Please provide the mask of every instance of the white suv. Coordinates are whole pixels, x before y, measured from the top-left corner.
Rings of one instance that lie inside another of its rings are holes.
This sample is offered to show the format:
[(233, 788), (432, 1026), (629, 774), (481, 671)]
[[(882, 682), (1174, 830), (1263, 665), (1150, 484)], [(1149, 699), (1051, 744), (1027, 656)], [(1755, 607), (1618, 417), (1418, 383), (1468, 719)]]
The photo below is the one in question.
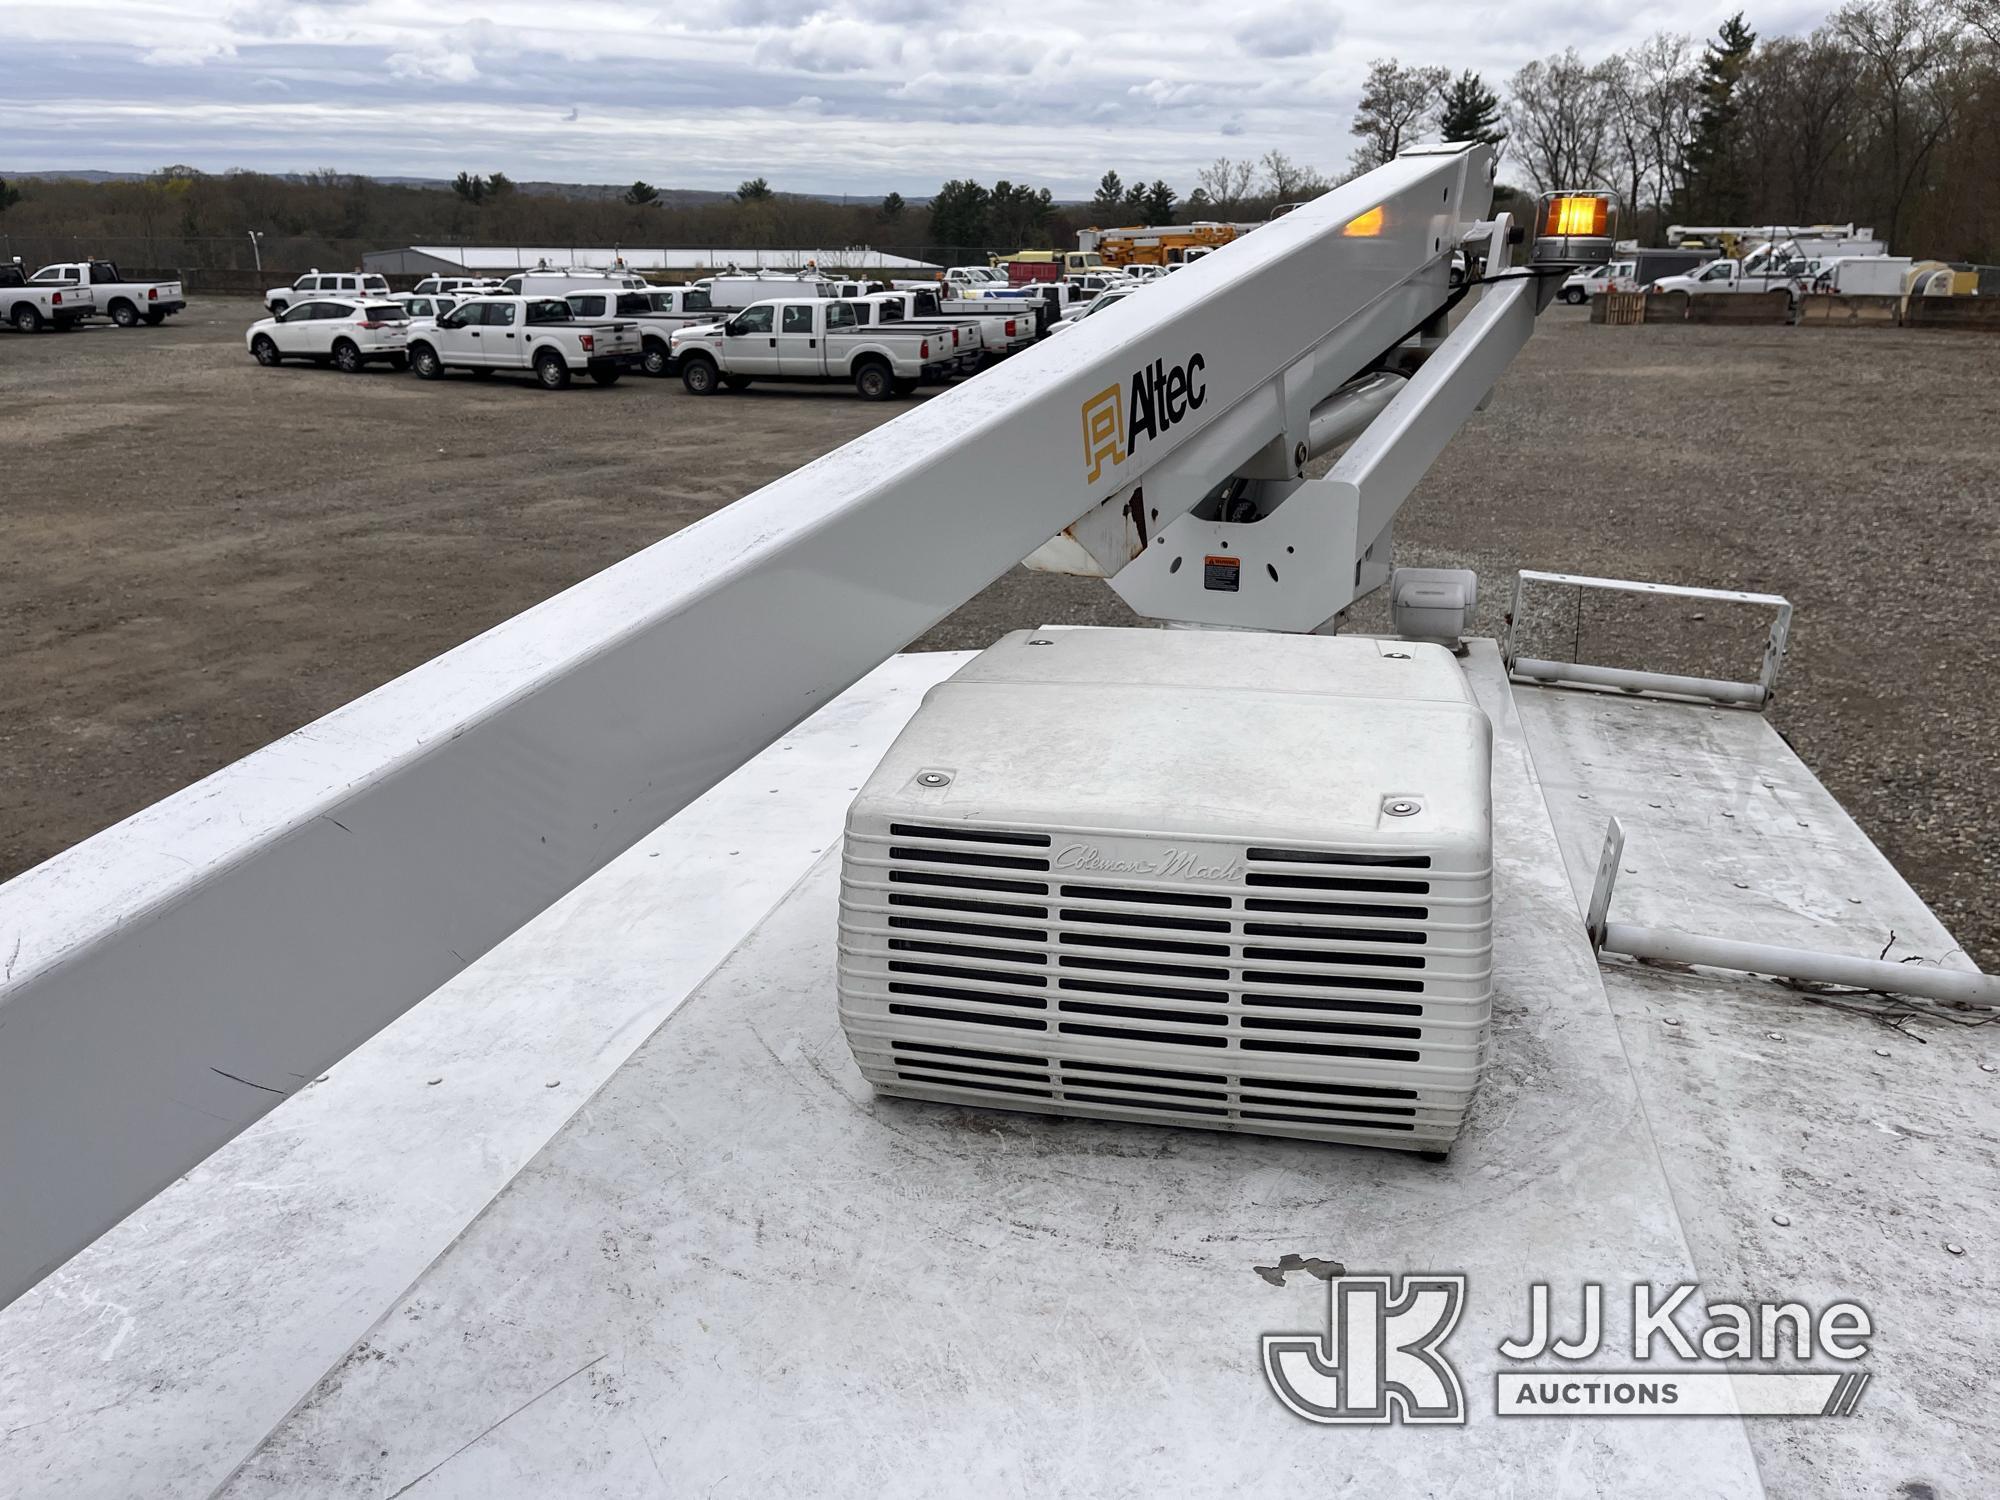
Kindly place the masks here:
[(246, 334), (246, 346), (261, 365), (276, 366), (287, 358), (307, 359), (320, 364), (330, 362), (345, 372), (358, 373), (371, 361), (382, 360), (399, 369), (407, 368), (410, 314), (402, 303), (389, 300), (311, 298), (299, 302), (281, 314), (253, 323)]
[(390, 286), (384, 276), (358, 273), (334, 274), (314, 271), (297, 278), (292, 286), (270, 289), (263, 300), (274, 315), (282, 313), (290, 306), (319, 294), (347, 297), (389, 297)]

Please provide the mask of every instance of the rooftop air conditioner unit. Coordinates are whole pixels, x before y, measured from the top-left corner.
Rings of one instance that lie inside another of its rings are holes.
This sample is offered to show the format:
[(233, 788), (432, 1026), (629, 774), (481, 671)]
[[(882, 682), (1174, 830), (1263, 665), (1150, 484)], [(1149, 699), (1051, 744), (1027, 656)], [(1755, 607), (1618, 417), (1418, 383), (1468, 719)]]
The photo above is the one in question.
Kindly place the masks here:
[(840, 1017), (861, 1070), (879, 1092), (943, 1102), (1444, 1152), (1457, 1137), (1489, 1047), (1491, 927), (1490, 726), (1451, 655), (1439, 646), (1363, 638), (1102, 628), (1011, 634), (931, 692), (851, 807), (843, 856), (839, 975)]

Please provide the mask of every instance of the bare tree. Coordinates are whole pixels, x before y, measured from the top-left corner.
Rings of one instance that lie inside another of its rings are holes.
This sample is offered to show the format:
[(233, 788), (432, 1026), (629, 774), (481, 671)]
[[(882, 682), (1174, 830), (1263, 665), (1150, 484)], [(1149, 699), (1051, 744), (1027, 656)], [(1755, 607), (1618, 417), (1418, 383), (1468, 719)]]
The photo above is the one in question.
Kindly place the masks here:
[(1351, 131), (1360, 141), (1352, 156), (1353, 171), (1358, 175), (1394, 158), (1407, 143), (1420, 136), (1436, 114), (1439, 98), (1450, 82), (1449, 70), (1438, 67), (1404, 67), (1393, 59), (1379, 59), (1371, 62)]
[(1277, 203), (1297, 202), (1319, 196), (1328, 190), (1331, 185), (1317, 170), (1294, 162), (1284, 153), (1274, 149), (1266, 153), (1259, 164), (1264, 172), (1267, 195)]
[(1612, 127), (1635, 227), (1650, 207), (1658, 229), (1684, 204), (1689, 170), (1688, 151), (1695, 134), (1700, 105), (1698, 53), (1690, 37), (1662, 31), (1623, 54), (1611, 80), (1615, 110)]
[(1211, 211), (1227, 219), (1237, 213), (1251, 193), (1257, 174), (1257, 163), (1248, 160), (1236, 161), (1226, 158), (1219, 158), (1198, 173), (1198, 189), (1204, 194)]
[(1809, 38), (1774, 38), (1758, 48), (1745, 75), (1743, 126), (1755, 160), (1753, 201), (1778, 211), (1770, 215), (1799, 223), (1852, 215), (1852, 206), (1837, 200), (1832, 181), (1836, 164), (1851, 152), (1859, 120), (1860, 75), (1857, 56), (1823, 27)]
[(1832, 29), (1860, 59), (1864, 106), (1870, 119), (1877, 201), (1892, 242), (1902, 238), (1911, 199), (1925, 180), (1933, 154), (1971, 92), (1958, 46), (1962, 12), (1952, 0), (1864, 0), (1835, 13)]
[(1601, 180), (1608, 158), (1615, 105), (1611, 67), (1586, 65), (1573, 47), (1561, 54), (1525, 65), (1511, 80), (1510, 143), (1536, 186), (1542, 190), (1589, 185)]
[(1964, 20), (1983, 36), (1991, 48), (2000, 49), (2000, 0), (1962, 0), (1960, 10)]

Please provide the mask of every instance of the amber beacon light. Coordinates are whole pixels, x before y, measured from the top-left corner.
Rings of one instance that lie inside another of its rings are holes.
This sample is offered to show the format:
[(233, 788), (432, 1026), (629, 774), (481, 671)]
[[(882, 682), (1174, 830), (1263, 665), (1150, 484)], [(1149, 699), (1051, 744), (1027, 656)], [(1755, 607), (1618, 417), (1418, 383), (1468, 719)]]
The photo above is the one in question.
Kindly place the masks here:
[(1544, 193), (1537, 202), (1536, 234), (1531, 261), (1546, 265), (1590, 265), (1605, 262), (1611, 255), (1615, 233), (1616, 201), (1609, 191), (1590, 189)]

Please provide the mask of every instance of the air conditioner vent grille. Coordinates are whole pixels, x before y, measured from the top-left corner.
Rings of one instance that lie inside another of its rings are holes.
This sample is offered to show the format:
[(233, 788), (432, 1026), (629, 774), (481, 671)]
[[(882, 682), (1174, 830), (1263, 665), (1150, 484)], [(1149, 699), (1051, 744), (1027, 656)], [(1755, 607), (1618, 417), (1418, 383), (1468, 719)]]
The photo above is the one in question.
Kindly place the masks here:
[[(1339, 849), (1192, 842), (1149, 850), (1133, 839), (1086, 846), (1069, 834), (1033, 828), (896, 822), (850, 830), (843, 870), (841, 968), (842, 1016), (867, 1077), (885, 1090), (941, 1100), (1349, 1140), (1399, 1136), (1414, 1147), (1455, 1138), (1486, 1048), (1490, 999), (1490, 871), (1444, 849)], [(1038, 1053), (1012, 1052), (1005, 1038), (1039, 1032)]]

